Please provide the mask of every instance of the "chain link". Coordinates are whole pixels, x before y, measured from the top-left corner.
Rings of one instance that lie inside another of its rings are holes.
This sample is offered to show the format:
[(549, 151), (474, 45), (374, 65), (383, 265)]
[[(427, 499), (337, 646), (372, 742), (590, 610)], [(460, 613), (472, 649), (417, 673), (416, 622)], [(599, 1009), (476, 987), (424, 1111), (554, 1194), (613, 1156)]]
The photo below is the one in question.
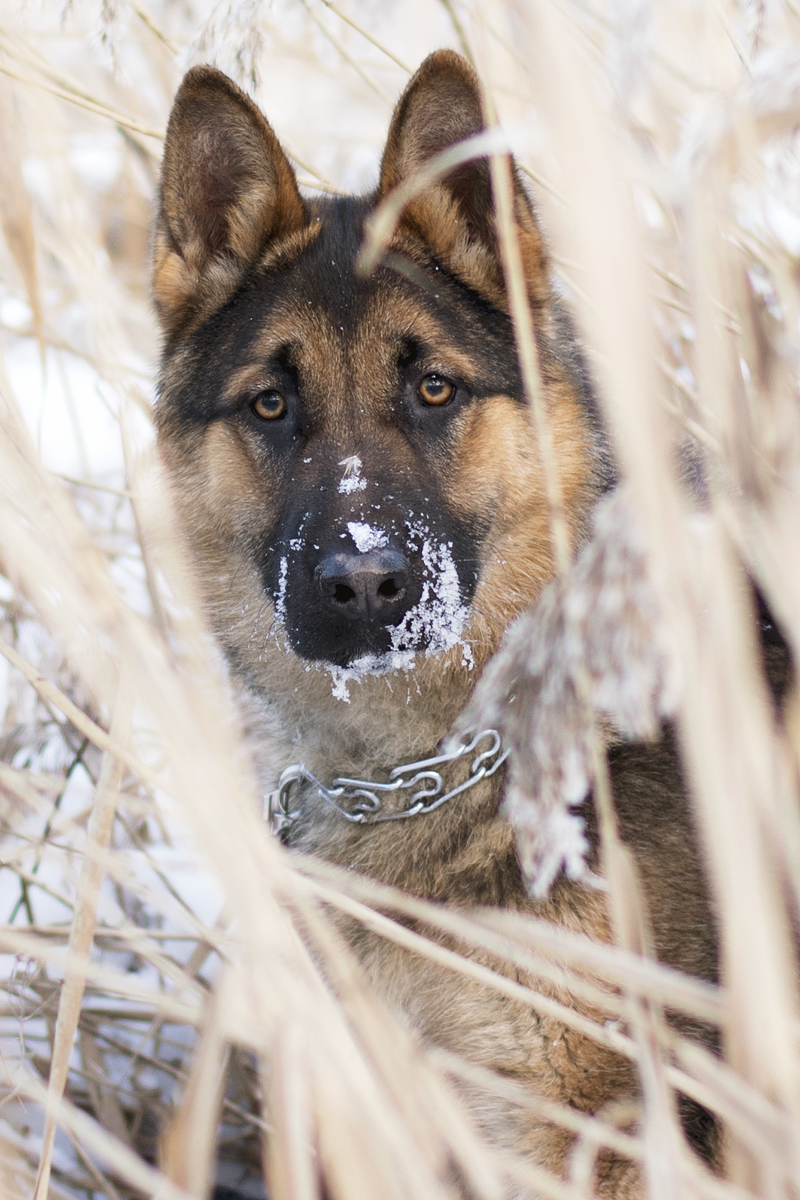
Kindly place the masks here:
[[(480, 732), (448, 753), (393, 768), (387, 782), (383, 783), (342, 777), (335, 779), (332, 786), (328, 787), (320, 781), (302, 764), (293, 764), (282, 772), (277, 787), (264, 798), (264, 816), (275, 834), (284, 839), (300, 812), (290, 808), (293, 789), (302, 782), (309, 782), (317, 788), (319, 796), (349, 822), (364, 825), (404, 819), (429, 813), (496, 772), (508, 756), (509, 750), (502, 751), (502, 738), (496, 730), (488, 729)], [(444, 780), (436, 768), (448, 765), (470, 754), (487, 738), (491, 740), (490, 745), (475, 756), (468, 779), (443, 794)], [(413, 791), (406, 807), (394, 812), (381, 812), (383, 797)]]

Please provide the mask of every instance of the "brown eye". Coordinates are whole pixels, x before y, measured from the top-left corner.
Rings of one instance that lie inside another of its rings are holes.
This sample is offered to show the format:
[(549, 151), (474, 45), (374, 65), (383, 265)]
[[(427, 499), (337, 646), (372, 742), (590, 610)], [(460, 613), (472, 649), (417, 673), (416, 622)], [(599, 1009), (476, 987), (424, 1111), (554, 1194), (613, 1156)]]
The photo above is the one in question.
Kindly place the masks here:
[(435, 406), (442, 406), (448, 403), (453, 397), (455, 393), (455, 386), (448, 380), (436, 374), (429, 374), (424, 377), (419, 385), (418, 392), (420, 398), (425, 404)]
[(286, 412), (287, 406), (284, 396), (277, 391), (266, 391), (258, 396), (252, 403), (251, 407), (253, 412), (260, 418), (266, 420), (274, 420), (282, 418)]

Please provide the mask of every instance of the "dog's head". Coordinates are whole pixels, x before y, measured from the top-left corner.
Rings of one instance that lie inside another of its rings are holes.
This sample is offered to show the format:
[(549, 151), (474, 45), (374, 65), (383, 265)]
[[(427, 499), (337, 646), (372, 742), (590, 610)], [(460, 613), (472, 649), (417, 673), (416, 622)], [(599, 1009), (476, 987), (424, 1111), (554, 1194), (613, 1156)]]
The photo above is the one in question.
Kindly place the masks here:
[[(483, 129), (480, 94), (473, 72), (459, 55), (444, 51), (431, 56), (412, 79), (394, 113), (375, 194), (366, 198), (305, 199), (272, 130), (254, 104), (223, 74), (206, 66), (189, 71), (178, 93), (168, 127), (155, 243), (153, 293), (166, 339), (158, 417), (161, 450), (177, 483), (179, 507), (196, 550), (215, 623), (232, 661), (255, 680), (277, 646), (305, 670), (310, 662), (352, 673), (378, 674), (443, 654), (466, 672), (495, 648), (504, 627), (551, 575), (550, 541), (538, 450), (521, 384), (501, 262), (487, 159), (465, 162), (409, 204), (382, 263), (366, 278), (355, 269), (366, 219), (378, 203), (437, 152)], [(575, 530), (596, 487), (591, 409), (586, 378), (571, 334), (553, 298), (547, 261), (530, 203), (513, 169), (515, 220), (535, 322), (555, 448), (568, 514)]]

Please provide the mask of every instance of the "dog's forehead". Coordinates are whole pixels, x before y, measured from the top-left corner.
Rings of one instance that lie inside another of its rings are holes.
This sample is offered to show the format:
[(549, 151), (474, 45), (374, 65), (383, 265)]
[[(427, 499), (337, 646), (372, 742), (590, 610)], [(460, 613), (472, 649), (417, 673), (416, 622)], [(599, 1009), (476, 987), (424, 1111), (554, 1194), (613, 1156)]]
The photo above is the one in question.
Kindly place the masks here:
[[(330, 205), (315, 220), (316, 234), (287, 269), (281, 289), (282, 308), (289, 320), (326, 339), (326, 346), (336, 346), (342, 354), (358, 350), (358, 340), (393, 345), (428, 315), (431, 335), (436, 327), (432, 312), (436, 299), (433, 288), (421, 270), (416, 269), (413, 283), (403, 272), (383, 267), (366, 276), (358, 270), (358, 258), (364, 238), (364, 217), (370, 211), (364, 202), (349, 198)], [(313, 352), (316, 343), (312, 339), (301, 348)], [(267, 267), (265, 282), (269, 283), (270, 273)]]
[(290, 349), (292, 364), (297, 367), (305, 382), (322, 375), (370, 374), (395, 365), (399, 348), (410, 337), (441, 340), (436, 321), (429, 318), (400, 289), (372, 280), (346, 279), (344, 271), (333, 287), (327, 288), (301, 267), (288, 278), (286, 291), (277, 304), (267, 303), (255, 315), (248, 352), (253, 361), (266, 360), (284, 347)]
[(342, 380), (362, 377), (362, 384), (396, 368), (397, 358), (410, 344), (448, 357), (453, 368), (470, 375), (484, 363), (491, 346), (512, 342), (507, 315), (489, 307), (433, 260), (422, 265), (402, 253), (389, 252), (383, 265), (367, 277), (358, 271), (358, 258), (370, 205), (365, 199), (345, 198), (320, 206), (313, 220), (317, 232), (294, 259), (275, 269), (267, 262), (250, 293), (251, 315), (247, 323), (249, 356), (254, 360), (266, 358), (282, 346), (293, 347), (295, 359), (308, 375), (335, 385)]
[(322, 219), (317, 236), (295, 259), (275, 269), (268, 264), (252, 281), (243, 302), (248, 311), (243, 322), (241, 310), (231, 314), (233, 338), (238, 342), (241, 365), (262, 363), (288, 349), (293, 366), (298, 369), (305, 389), (317, 387), (330, 394), (351, 391), (354, 385), (380, 394), (396, 372), (398, 357), (412, 344), (447, 356), (453, 367), (469, 373), (472, 363), (463, 336), (468, 322), (462, 312), (455, 321), (444, 302), (447, 283), (443, 279), (439, 288), (411, 263), (412, 279), (401, 270), (383, 267), (367, 278), (358, 272), (357, 259), (362, 240), (362, 221), (355, 203), (332, 210), (332, 220)]

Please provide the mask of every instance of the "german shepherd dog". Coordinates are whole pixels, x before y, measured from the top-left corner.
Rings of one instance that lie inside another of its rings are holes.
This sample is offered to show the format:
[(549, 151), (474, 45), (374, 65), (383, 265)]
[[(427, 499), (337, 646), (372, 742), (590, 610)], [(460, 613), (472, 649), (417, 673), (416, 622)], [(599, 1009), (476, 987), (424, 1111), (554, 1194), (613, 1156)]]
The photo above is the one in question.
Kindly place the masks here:
[[(160, 446), (194, 550), (210, 619), (233, 671), (283, 738), (284, 764), (298, 760), (324, 785), (342, 777), (385, 782), (395, 766), (436, 756), (510, 622), (536, 598), (554, 571), (540, 461), (522, 386), (498, 243), (488, 160), (465, 162), (409, 204), (381, 264), (366, 278), (355, 269), (366, 220), (379, 202), (434, 154), (483, 129), (479, 84), (464, 58), (443, 50), (424, 61), (395, 107), (374, 194), (308, 200), (265, 117), (231, 80), (208, 66), (189, 71), (176, 97), (168, 128), (154, 245), (153, 294), (165, 340), (157, 412)], [(437, 809), (405, 820), (350, 822), (307, 779), (294, 798), (296, 812), (284, 835), (289, 844), (435, 901), (531, 910), (601, 938), (610, 937), (604, 894), (562, 878), (546, 902), (534, 903), (524, 892), (510, 825), (497, 813), (503, 797), (502, 770)], [(637, 1091), (630, 1065), (559, 1023), (364, 934), (354, 940), (365, 968), (384, 999), (425, 1042), (447, 1048), (587, 1113)], [(708, 978), (716, 971), (713, 926), (678, 773), (668, 752), (619, 749), (611, 756), (623, 835), (639, 857), (661, 960)], [(530, 201), (512, 163), (514, 213), (534, 320), (555, 452), (573, 544), (580, 543), (593, 502), (610, 484), (609, 462), (584, 358), (553, 288), (547, 251)], [(509, 1105), (481, 1097), (474, 1114), (489, 1137), (558, 1172), (569, 1152), (571, 1135)], [(601, 1196), (637, 1196), (642, 1186), (638, 1167), (609, 1155), (600, 1159), (595, 1182)]]

